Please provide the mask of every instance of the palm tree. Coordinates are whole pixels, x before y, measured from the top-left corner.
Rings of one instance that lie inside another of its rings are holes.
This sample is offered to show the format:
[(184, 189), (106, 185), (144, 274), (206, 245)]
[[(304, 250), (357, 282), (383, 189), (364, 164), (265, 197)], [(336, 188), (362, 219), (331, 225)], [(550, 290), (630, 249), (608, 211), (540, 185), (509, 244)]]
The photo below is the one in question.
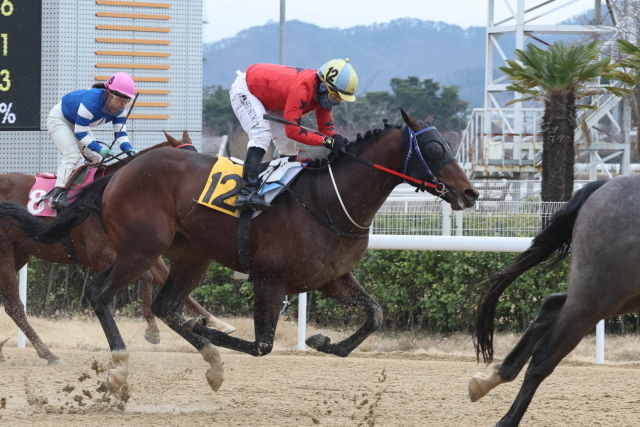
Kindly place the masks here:
[[(640, 48), (627, 41), (619, 39), (617, 45), (620, 51), (628, 56), (619, 60), (618, 62), (620, 66), (624, 67), (624, 70), (616, 70), (611, 73), (613, 79), (619, 80), (633, 88), (632, 93), (628, 98), (633, 112), (636, 119), (636, 124), (640, 124)], [(640, 155), (640, 132), (636, 132), (636, 149)]]
[[(536, 100), (544, 103), (544, 112), (541, 126), (543, 139), (541, 200), (546, 201), (566, 201), (571, 198), (573, 189), (575, 151), (574, 142), (574, 134), (577, 108), (597, 108), (589, 105), (580, 105), (576, 103), (582, 98), (600, 93), (602, 89), (587, 88), (586, 83), (591, 82), (602, 76), (609, 76), (615, 66), (608, 57), (600, 59), (599, 44), (595, 41), (587, 45), (572, 44), (563, 42), (557, 42), (549, 46), (548, 50), (543, 50), (530, 43), (525, 50), (516, 49), (515, 55), (517, 60), (506, 60), (508, 66), (500, 68), (512, 82), (506, 89), (526, 95), (526, 97), (514, 100), (507, 104)], [(624, 89), (613, 87), (603, 88), (617, 95), (627, 94)]]

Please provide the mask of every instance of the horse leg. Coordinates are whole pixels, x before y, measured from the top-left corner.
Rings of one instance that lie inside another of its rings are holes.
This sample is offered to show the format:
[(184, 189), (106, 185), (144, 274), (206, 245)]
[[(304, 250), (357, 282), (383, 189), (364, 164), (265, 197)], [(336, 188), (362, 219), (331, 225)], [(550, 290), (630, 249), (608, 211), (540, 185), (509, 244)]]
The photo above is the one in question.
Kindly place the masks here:
[[(3, 294), (4, 300), (5, 311), (30, 341), (40, 358), (47, 360), (48, 365), (54, 365), (62, 363), (64, 361), (54, 354), (43, 342), (29, 323), (24, 310), (24, 306), (19, 296), (19, 285), (16, 276), (16, 270), (15, 265), (12, 261), (11, 263), (2, 263), (0, 266), (0, 290)], [(18, 264), (25, 265), (27, 261)]]
[(124, 258), (118, 257), (114, 263), (95, 277), (87, 286), (87, 296), (102, 327), (112, 352), (112, 361), (115, 367), (106, 373), (106, 383), (108, 391), (115, 394), (126, 382), (128, 375), (128, 352), (109, 307), (110, 302), (118, 291), (132, 282), (144, 272), (153, 261), (138, 257), (129, 256)]
[[(190, 296), (185, 297), (185, 306), (191, 310), (196, 316), (201, 316), (205, 318), (207, 326), (221, 331), (228, 334), (235, 332), (236, 328), (222, 321), (214, 316), (204, 308)], [(158, 260), (150, 270), (153, 276), (153, 282), (162, 287), (166, 280), (168, 275), (168, 270), (161, 257)], [(146, 308), (150, 316), (153, 316), (149, 308), (151, 301), (149, 298), (149, 304), (145, 304), (143, 299), (143, 310)], [(149, 322), (146, 316), (145, 318)]]
[(185, 306), (195, 314), (198, 316), (204, 317), (206, 322), (206, 326), (220, 331), (227, 334), (230, 334), (236, 331), (236, 328), (229, 324), (217, 318), (212, 314), (205, 309), (196, 301), (192, 297), (188, 296), (185, 299)]
[(347, 356), (373, 332), (381, 326), (383, 318), (381, 306), (369, 295), (350, 272), (347, 274), (333, 281), (326, 284), (318, 290), (327, 296), (335, 299), (351, 307), (360, 307), (365, 311), (367, 318), (365, 322), (353, 335), (338, 343), (332, 344), (330, 338), (322, 334), (317, 334), (307, 339), (306, 344), (315, 349), (322, 352), (343, 357)]
[(468, 385), (469, 395), (472, 402), (476, 402), (487, 394), (490, 390), (503, 383), (511, 381), (515, 379), (531, 356), (535, 345), (547, 332), (554, 324), (566, 300), (567, 293), (549, 295), (544, 301), (537, 315), (531, 324), (524, 333), (516, 345), (501, 363), (494, 365), (493, 370), (489, 375), (478, 373), (471, 378)]
[(277, 282), (260, 278), (255, 278), (254, 283), (254, 319), (255, 341), (252, 342), (230, 336), (220, 331), (209, 328), (201, 324), (196, 324), (192, 326), (194, 332), (207, 338), (215, 345), (246, 353), (255, 356), (262, 356), (271, 352), (273, 347), (273, 341), (281, 307), (281, 302), (285, 295), (285, 290), (283, 285)]
[(207, 382), (214, 391), (218, 390), (224, 380), (224, 364), (217, 348), (208, 340), (204, 337), (195, 333), (189, 328), (184, 325), (188, 324), (180, 313), (184, 299), (202, 280), (207, 271), (211, 261), (203, 258), (191, 257), (187, 259), (172, 261), (171, 268), (167, 279), (151, 305), (152, 312), (173, 330), (194, 346), (211, 366), (206, 373)]
[(530, 363), (527, 369), (522, 386), (515, 400), (506, 415), (497, 423), (495, 427), (513, 427), (518, 426), (532, 399), (537, 389), (544, 379), (550, 375), (562, 359), (576, 347), (585, 335), (596, 325), (598, 321), (605, 317), (598, 309), (597, 304), (589, 304), (582, 302), (581, 305), (566, 303), (559, 315), (557, 320), (539, 342), (535, 345)]
[(145, 331), (144, 336), (145, 340), (152, 344), (160, 344), (160, 339), (159, 330), (155, 318), (150, 308), (153, 297), (152, 292), (152, 281), (153, 277), (151, 272), (147, 271), (139, 278), (142, 297), (142, 313), (143, 317), (147, 323), (147, 328)]

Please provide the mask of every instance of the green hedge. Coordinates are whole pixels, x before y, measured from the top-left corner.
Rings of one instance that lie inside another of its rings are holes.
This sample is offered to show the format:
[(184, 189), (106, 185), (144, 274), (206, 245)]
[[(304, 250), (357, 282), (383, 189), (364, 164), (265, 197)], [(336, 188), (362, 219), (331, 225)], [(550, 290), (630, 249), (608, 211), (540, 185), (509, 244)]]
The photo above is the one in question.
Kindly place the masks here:
[[(384, 307), (384, 330), (439, 332), (470, 331), (475, 322), (475, 307), (478, 291), (472, 286), (491, 273), (503, 269), (515, 259), (518, 253), (420, 251), (371, 250), (353, 272), (365, 289)], [(58, 314), (72, 314), (90, 309), (85, 293), (85, 283), (95, 275), (84, 267), (55, 265), (32, 259), (29, 265), (28, 310), (31, 315), (51, 316)], [(551, 269), (541, 266), (526, 273), (507, 289), (499, 304), (497, 325), (500, 330), (522, 331), (532, 320), (544, 298), (551, 293), (566, 291), (568, 279), (568, 259)], [(191, 295), (211, 312), (221, 316), (251, 316), (253, 312), (253, 289), (251, 283), (234, 280), (232, 271), (214, 263), (200, 286)], [(319, 325), (337, 328), (360, 325), (364, 319), (360, 311), (353, 312), (318, 292), (308, 293), (308, 320)], [(139, 315), (141, 300), (138, 285), (132, 284), (118, 294), (112, 307), (124, 314)], [(607, 321), (607, 331), (616, 333), (638, 331), (639, 318), (635, 313)], [(297, 296), (291, 296), (284, 316), (297, 317)]]
[[(447, 332), (468, 330), (475, 322), (475, 306), (477, 298), (473, 285), (486, 276), (505, 267), (513, 261), (518, 254), (509, 253), (370, 250), (354, 272), (356, 277), (373, 297), (382, 305), (385, 317), (385, 328), (396, 330), (417, 330)], [(535, 315), (544, 297), (552, 293), (566, 291), (568, 266), (566, 261), (552, 269), (537, 268), (525, 274), (505, 292), (498, 309), (499, 328), (523, 330)], [(213, 267), (202, 286), (193, 292), (194, 297), (215, 313), (250, 314), (252, 310), (252, 289), (249, 283), (232, 280), (232, 272), (219, 267)], [(360, 324), (363, 320), (362, 313), (352, 312), (334, 300), (324, 297), (319, 291), (308, 295), (308, 320), (321, 325), (337, 327)], [(290, 298), (287, 314), (294, 317), (297, 312), (297, 296)]]

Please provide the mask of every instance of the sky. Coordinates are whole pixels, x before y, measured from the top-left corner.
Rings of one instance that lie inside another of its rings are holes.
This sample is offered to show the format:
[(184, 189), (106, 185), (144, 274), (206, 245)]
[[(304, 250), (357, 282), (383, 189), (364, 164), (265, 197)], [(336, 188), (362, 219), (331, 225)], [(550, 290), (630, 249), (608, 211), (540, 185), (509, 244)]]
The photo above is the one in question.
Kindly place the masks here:
[[(361, 25), (370, 25), (374, 23), (386, 23), (399, 18), (411, 17), (423, 20), (440, 21), (466, 28), (470, 26), (486, 26), (488, 13), (488, 0), (304, 0), (286, 0), (285, 12), (286, 20), (296, 20), (317, 25), (324, 28), (336, 28), (343, 29)], [(208, 23), (204, 28), (203, 38), (205, 43), (213, 42), (234, 36), (242, 30), (272, 22), (280, 22), (280, 0), (236, 0), (225, 2), (218, 0), (204, 0), (204, 18)], [(532, 24), (555, 24), (575, 15), (580, 14), (594, 7), (595, 0), (557, 0), (525, 16), (528, 19), (563, 5), (568, 5), (536, 20)], [(515, 11), (518, 0), (495, 0), (496, 17), (500, 19), (509, 15), (508, 2)], [(544, 3), (544, 0), (525, 0), (525, 10)]]

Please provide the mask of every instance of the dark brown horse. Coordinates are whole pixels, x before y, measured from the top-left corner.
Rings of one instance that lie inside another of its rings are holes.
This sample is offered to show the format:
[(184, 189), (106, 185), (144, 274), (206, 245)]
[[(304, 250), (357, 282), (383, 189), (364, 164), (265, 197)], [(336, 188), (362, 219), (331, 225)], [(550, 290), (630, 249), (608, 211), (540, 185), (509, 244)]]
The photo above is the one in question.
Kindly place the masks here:
[[(18, 282), (15, 273), (26, 264), (30, 256), (54, 263), (73, 264), (79, 261), (81, 265), (92, 268), (96, 272), (104, 271), (115, 259), (115, 251), (109, 242), (99, 219), (92, 217), (71, 231), (69, 244), (73, 247), (77, 259), (73, 260), (63, 244), (46, 245), (35, 243), (22, 233), (4, 227), (0, 228), (0, 291), (3, 295), (5, 311), (25, 334), (41, 358), (46, 359), (50, 365), (62, 362), (42, 341), (29, 323), (24, 312), (24, 307), (19, 298)], [(152, 294), (152, 281), (161, 286), (168, 276), (168, 270), (162, 260), (158, 259), (149, 269), (140, 276), (143, 300), (143, 316), (149, 324), (144, 337), (150, 342), (159, 343), (159, 333), (155, 318), (150, 309)], [(29, 197), (29, 192), (35, 182), (35, 176), (17, 173), (0, 175), (0, 199), (17, 202), (26, 207)], [(232, 332), (233, 327), (215, 318), (189, 296), (186, 301), (188, 307), (198, 314), (206, 316), (212, 327), (227, 332)], [(157, 148), (168, 147), (178, 147), (186, 142), (190, 143), (188, 133), (184, 132), (182, 142), (167, 135), (168, 140), (139, 152), (138, 157)], [(105, 166), (105, 175), (113, 174), (129, 162), (129, 157)]]
[[(334, 344), (329, 337), (319, 334), (306, 339), (309, 346), (326, 353), (345, 357), (382, 324), (382, 309), (355, 279), (351, 271), (360, 261), (368, 248), (368, 227), (392, 189), (403, 181), (400, 177), (370, 166), (371, 162), (395, 172), (401, 171), (406, 163), (406, 175), (422, 180), (429, 174), (415, 157), (405, 163), (411, 133), (423, 130), (416, 140), (429, 167), (446, 190), (440, 194), (456, 211), (473, 206), (479, 195), (451, 154), (447, 144), (431, 124), (418, 121), (401, 111), (406, 125), (376, 130), (348, 147), (348, 155), (341, 155), (328, 167), (303, 172), (290, 187), (291, 191), (274, 200), (272, 211), (264, 212), (252, 220), (250, 237), (251, 275), (254, 287), (255, 342), (233, 337), (207, 327), (198, 321), (185, 321), (180, 312), (183, 299), (199, 284), (213, 260), (235, 270), (241, 269), (238, 253), (238, 219), (196, 203), (216, 159), (196, 153), (161, 149), (133, 161), (112, 178), (106, 177), (87, 187), (57, 220), (48, 225), (25, 213), (24, 208), (6, 202), (0, 211), (4, 217), (11, 216), (27, 234), (40, 241), (56, 241), (92, 212), (99, 213), (117, 254), (117, 259), (88, 286), (88, 295), (108, 339), (115, 367), (107, 373), (107, 385), (114, 392), (126, 382), (128, 371), (128, 354), (108, 306), (116, 292), (153, 265), (161, 254), (170, 260), (169, 277), (152, 303), (152, 312), (194, 346), (211, 366), (206, 375), (210, 386), (217, 391), (225, 376), (217, 345), (257, 356), (268, 354), (272, 349), (275, 330), (283, 296), (316, 290), (347, 305), (365, 310), (367, 320), (353, 335)], [(369, 165), (353, 160), (353, 154), (368, 161)], [(141, 175), (145, 177), (144, 185), (135, 185)]]
[(540, 263), (562, 259), (571, 252), (568, 292), (548, 296), (543, 302), (539, 312), (510, 353), (499, 363), (494, 366), (490, 374), (477, 374), (468, 382), (471, 401), (477, 401), (498, 385), (514, 380), (530, 359), (520, 391), (508, 412), (495, 426), (514, 427), (519, 425), (537, 389), (561, 361), (600, 320), (640, 310), (640, 217), (636, 214), (640, 209), (640, 175), (591, 182), (576, 193), (562, 210), (558, 211), (543, 230), (534, 238), (532, 245), (504, 270), (492, 275), (480, 283), (482, 293), (479, 306), (476, 334), (476, 350), (488, 364), (493, 360), (494, 319), (499, 298), (508, 286), (522, 274)]

